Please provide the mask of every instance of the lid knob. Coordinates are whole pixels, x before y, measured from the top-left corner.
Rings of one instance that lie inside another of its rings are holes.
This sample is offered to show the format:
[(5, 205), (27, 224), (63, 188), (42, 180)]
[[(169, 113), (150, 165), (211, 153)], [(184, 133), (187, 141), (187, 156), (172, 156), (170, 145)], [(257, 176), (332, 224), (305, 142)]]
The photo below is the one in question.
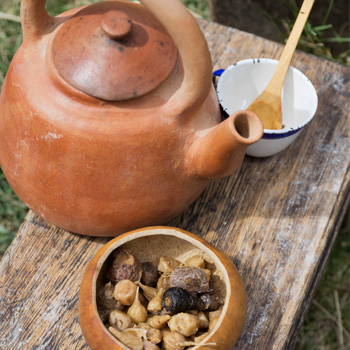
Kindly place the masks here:
[(104, 32), (112, 39), (120, 39), (124, 38), (131, 32), (132, 28), (132, 21), (124, 12), (116, 10), (110, 10), (105, 13), (102, 17), (101, 22), (101, 26)]

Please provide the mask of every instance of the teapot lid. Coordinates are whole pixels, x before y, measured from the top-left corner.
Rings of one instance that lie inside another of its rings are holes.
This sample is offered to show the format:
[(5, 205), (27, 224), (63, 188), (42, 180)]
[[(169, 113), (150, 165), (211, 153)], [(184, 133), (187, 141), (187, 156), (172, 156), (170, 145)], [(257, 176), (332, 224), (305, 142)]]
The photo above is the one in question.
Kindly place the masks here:
[(177, 49), (172, 39), (161, 24), (144, 6), (120, 1), (113, 2), (109, 1), (89, 6), (79, 11), (63, 24), (54, 39), (52, 50), (54, 63), (59, 73), (70, 85), (87, 94), (97, 98), (112, 101), (121, 101), (144, 95), (154, 89), (167, 78), (174, 69), (177, 59)]

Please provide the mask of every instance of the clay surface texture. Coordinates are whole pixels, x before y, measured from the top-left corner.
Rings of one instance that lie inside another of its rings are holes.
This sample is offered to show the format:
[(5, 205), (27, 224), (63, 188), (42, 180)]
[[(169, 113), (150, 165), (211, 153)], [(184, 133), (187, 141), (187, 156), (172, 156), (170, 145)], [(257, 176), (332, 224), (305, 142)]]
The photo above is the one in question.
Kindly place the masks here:
[(222, 122), (217, 99), (211, 80), (212, 62), (206, 41), (195, 20), (179, 0), (168, 1), (144, 0), (142, 5), (121, 1), (101, 3), (69, 11), (57, 17), (50, 17), (45, 10), (45, 1), (22, 0), (23, 45), (18, 50), (7, 73), (0, 97), (0, 161), (3, 171), (11, 186), (26, 205), (50, 223), (75, 233), (98, 236), (114, 236), (132, 229), (163, 223), (178, 215), (198, 197), (210, 180), (230, 175), (241, 165), (247, 146), (261, 138), (263, 126), (255, 115), (242, 112)]

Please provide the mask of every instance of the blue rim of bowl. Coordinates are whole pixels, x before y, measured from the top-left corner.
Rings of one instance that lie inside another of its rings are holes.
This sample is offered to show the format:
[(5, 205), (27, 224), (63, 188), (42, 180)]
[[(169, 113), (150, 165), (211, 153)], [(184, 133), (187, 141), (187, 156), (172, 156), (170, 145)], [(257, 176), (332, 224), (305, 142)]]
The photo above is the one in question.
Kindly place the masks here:
[[(269, 133), (263, 133), (262, 139), (279, 139), (287, 137), (292, 135), (295, 134), (301, 130), (304, 126), (302, 126), (300, 127), (295, 129), (291, 128), (288, 131), (284, 132), (277, 133), (273, 130), (270, 130), (269, 128)], [(220, 108), (224, 119), (227, 119), (229, 116), (229, 114), (223, 109), (221, 105), (220, 104)]]
[[(294, 128), (290, 128), (287, 130), (282, 129), (277, 131), (270, 129), (265, 129), (263, 134), (262, 139), (279, 139), (287, 137), (297, 133), (307, 125), (313, 118), (316, 113), (318, 104), (318, 99), (316, 91), (313, 85), (309, 79), (300, 71), (290, 65), (290, 69), (295, 70), (297, 74), (299, 74), (302, 76), (315, 92), (315, 110), (311, 117), (304, 121), (301, 125)], [(261, 62), (265, 62), (269, 61), (273, 62), (278, 63), (278, 60), (271, 59), (267, 58), (254, 58), (242, 60), (237, 62), (225, 69), (218, 69), (213, 72), (213, 82), (217, 76), (219, 79), (226, 70), (231, 69), (241, 64), (245, 64), (250, 63), (257, 64)], [(229, 115), (227, 108), (222, 107), (222, 101), (217, 94), (219, 101), (221, 111), (225, 120)], [(215, 85), (215, 90), (217, 91), (216, 84)]]

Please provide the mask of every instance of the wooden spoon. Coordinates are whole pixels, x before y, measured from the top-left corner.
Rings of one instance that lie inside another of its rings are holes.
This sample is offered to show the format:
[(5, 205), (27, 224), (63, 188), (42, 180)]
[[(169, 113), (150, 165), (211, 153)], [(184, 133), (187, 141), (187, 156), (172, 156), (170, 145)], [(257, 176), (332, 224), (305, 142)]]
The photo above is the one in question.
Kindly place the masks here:
[(261, 120), (265, 129), (282, 129), (282, 112), (281, 93), (285, 78), (293, 55), (314, 2), (314, 0), (304, 0), (301, 8), (288, 40), (283, 51), (275, 71), (269, 83), (265, 89), (248, 108), (248, 110), (255, 112)]

